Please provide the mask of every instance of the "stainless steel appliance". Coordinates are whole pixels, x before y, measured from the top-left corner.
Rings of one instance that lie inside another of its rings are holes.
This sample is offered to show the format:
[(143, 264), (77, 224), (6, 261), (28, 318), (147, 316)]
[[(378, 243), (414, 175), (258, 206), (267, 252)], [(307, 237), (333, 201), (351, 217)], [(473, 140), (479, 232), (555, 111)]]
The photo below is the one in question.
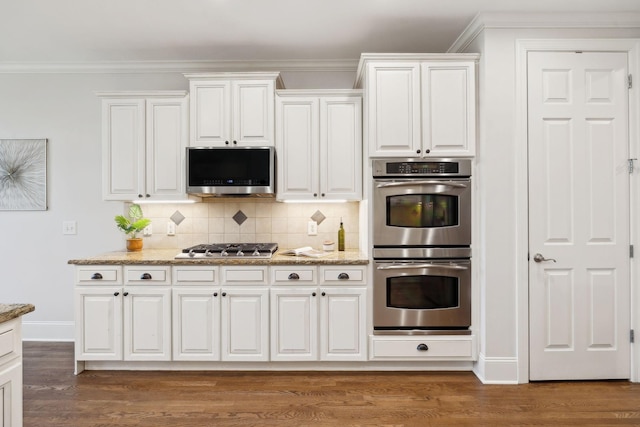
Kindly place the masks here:
[(235, 147), (231, 148), (213, 147), (188, 147), (186, 153), (186, 192), (203, 197), (223, 196), (268, 197), (275, 197), (275, 147)]
[(469, 159), (435, 159), (431, 160), (413, 159), (397, 159), (389, 160), (379, 159), (373, 161), (374, 188), (373, 189), (374, 229), (373, 246), (424, 245), (437, 246), (470, 245), (471, 235), (471, 163)]
[(266, 259), (271, 258), (273, 254), (277, 251), (278, 247), (277, 243), (221, 243), (217, 244), (199, 244), (182, 250), (175, 258), (178, 259), (210, 259), (233, 258), (261, 258)]
[(428, 334), (432, 333), (467, 334), (471, 319), (471, 162), (467, 159), (379, 159), (373, 161), (373, 245), (374, 271), (373, 312), (374, 334)]

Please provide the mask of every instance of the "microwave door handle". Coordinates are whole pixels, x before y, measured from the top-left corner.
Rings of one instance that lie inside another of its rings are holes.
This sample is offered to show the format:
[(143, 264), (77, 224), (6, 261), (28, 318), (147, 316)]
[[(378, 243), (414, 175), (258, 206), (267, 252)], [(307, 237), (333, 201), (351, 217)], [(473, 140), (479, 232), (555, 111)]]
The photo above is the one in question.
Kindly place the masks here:
[(395, 270), (408, 269), (431, 268), (441, 268), (455, 270), (465, 270), (469, 269), (465, 266), (441, 264), (425, 263), (423, 264), (404, 264), (400, 265), (380, 266), (376, 268), (379, 270)]
[(386, 182), (378, 184), (376, 188), (400, 187), (401, 186), (426, 185), (440, 185), (458, 188), (467, 188), (467, 185), (458, 183), (446, 182), (431, 180), (425, 181), (416, 181)]

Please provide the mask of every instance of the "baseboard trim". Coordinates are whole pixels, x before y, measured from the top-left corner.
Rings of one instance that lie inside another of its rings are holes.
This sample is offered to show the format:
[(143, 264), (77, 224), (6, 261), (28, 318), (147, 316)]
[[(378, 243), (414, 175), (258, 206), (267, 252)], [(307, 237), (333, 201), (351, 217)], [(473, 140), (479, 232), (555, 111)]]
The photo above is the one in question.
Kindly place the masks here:
[(476, 363), (473, 371), (483, 384), (518, 384), (518, 359), (515, 357), (510, 358), (504, 357), (488, 357), (483, 354), (480, 354)]
[(73, 321), (29, 321), (23, 320), (22, 325), (23, 341), (75, 341), (75, 325)]

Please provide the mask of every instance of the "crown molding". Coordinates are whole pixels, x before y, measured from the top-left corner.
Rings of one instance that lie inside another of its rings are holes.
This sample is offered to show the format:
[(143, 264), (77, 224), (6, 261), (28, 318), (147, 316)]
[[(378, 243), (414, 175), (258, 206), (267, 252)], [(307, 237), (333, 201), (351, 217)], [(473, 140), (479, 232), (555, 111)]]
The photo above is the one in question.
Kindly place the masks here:
[(358, 64), (358, 59), (351, 60), (278, 60), (260, 61), (256, 60), (196, 61), (97, 61), (75, 62), (0, 62), (0, 73), (88, 73), (182, 73), (252, 71), (305, 72), (355, 72)]
[(640, 29), (640, 13), (634, 12), (624, 13), (527, 13), (487, 12), (477, 14), (448, 50), (447, 52), (464, 52), (473, 41), (486, 29)]

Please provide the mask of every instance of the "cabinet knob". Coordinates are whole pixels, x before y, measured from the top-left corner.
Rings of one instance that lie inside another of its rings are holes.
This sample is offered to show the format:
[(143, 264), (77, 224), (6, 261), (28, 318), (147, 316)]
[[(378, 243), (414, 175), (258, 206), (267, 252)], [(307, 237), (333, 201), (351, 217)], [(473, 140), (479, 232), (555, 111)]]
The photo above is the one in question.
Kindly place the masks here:
[(299, 280), (300, 278), (298, 274), (296, 273), (290, 273), (288, 277), (288, 280)]
[(103, 275), (102, 277), (101, 273), (96, 272), (91, 276), (91, 280), (99, 280), (103, 279)]
[(237, 145), (237, 141), (235, 139), (233, 142), (234, 145)]
[(138, 194), (139, 199), (140, 198), (143, 198), (143, 195), (142, 194)]
[(313, 196), (316, 197), (317, 197), (317, 193), (314, 193)]
[(123, 296), (127, 296), (130, 294), (127, 292), (123, 292)]
[(421, 150), (419, 149), (415, 151), (417, 152), (415, 153), (420, 154), (421, 152)]
[(314, 298), (316, 296), (316, 292), (313, 292), (312, 295)]
[(325, 193), (321, 193), (321, 197), (325, 197)]
[(218, 295), (217, 291), (216, 293), (215, 291), (213, 294), (214, 297), (217, 297)]
[(149, 273), (143, 273), (140, 278), (142, 280), (151, 280), (152, 278), (151, 274)]
[(226, 295), (226, 292), (222, 292), (222, 297), (226, 297), (227, 293)]
[(225, 141), (225, 144), (228, 145), (229, 145), (229, 141)]
[(119, 294), (119, 292), (114, 292), (114, 294), (113, 295), (117, 297)]
[(427, 345), (423, 343), (421, 343), (417, 346), (417, 350), (420, 351), (428, 351), (428, 349), (429, 349)]
[(326, 293), (323, 291), (321, 294), (323, 297), (326, 296)]
[(340, 280), (347, 280), (351, 277), (347, 274), (349, 273), (340, 273), (337, 278)]
[(150, 194), (146, 194), (145, 197), (148, 198), (150, 197)]
[(430, 153), (430, 149), (426, 149), (425, 151), (427, 154)]

